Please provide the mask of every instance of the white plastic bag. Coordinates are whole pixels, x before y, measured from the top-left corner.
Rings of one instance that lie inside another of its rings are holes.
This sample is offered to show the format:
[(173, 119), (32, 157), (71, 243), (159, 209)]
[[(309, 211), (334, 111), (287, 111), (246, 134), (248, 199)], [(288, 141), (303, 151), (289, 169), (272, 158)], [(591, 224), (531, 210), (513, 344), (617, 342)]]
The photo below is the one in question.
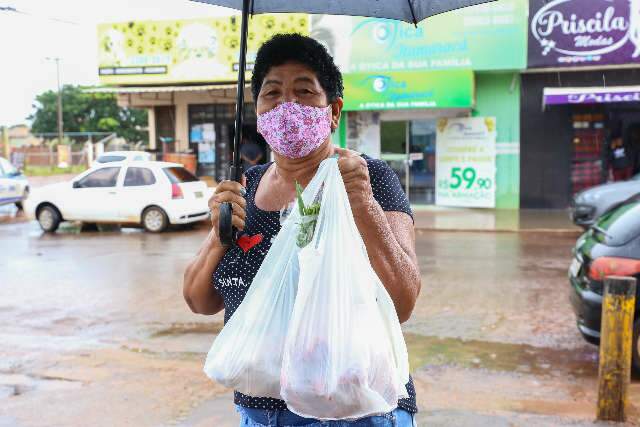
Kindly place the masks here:
[[(313, 240), (298, 253), (300, 273), (297, 295), (284, 348), (281, 382), (281, 394), (290, 410), (302, 416), (327, 420), (334, 419), (353, 419), (391, 411), (396, 408), (398, 399), (407, 396), (405, 384), (408, 380), (408, 357), (399, 322), (391, 299), (370, 264), (364, 243), (355, 224), (343, 182), (335, 158), (323, 161), (318, 175), (326, 173), (319, 216)], [(307, 188), (303, 195), (305, 202), (313, 201), (315, 188)]]
[[(299, 276), (297, 255), (299, 251), (296, 241), (299, 228), (300, 213), (294, 208), (282, 226), (243, 300), (214, 342), (207, 356), (204, 368), (205, 373), (212, 379), (225, 386), (250, 396), (280, 398), (280, 380), (283, 349), (296, 296)], [(306, 195), (317, 194), (320, 190), (328, 170), (327, 165), (322, 165), (305, 191)]]

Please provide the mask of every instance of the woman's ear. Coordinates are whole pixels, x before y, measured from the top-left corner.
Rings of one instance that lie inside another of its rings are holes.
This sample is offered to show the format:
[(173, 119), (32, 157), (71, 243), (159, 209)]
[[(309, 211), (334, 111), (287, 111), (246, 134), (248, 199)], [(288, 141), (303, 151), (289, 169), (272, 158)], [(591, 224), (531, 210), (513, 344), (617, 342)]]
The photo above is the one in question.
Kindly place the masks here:
[(342, 98), (338, 97), (331, 105), (331, 112), (332, 116), (331, 121), (331, 128), (332, 132), (338, 128), (340, 120), (341, 114), (342, 109), (344, 104)]

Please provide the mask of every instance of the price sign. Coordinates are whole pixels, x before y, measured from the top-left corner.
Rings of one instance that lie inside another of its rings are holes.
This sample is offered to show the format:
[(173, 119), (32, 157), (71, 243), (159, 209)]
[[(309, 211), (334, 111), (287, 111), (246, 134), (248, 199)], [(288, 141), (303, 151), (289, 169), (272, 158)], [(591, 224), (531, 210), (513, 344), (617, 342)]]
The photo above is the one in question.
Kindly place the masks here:
[(495, 166), (496, 152), (495, 143), (496, 139), (495, 118), (491, 117), (484, 118), (474, 117), (475, 118), (441, 119), (438, 123), (436, 146), (436, 204), (441, 206), (480, 207), (495, 208)]

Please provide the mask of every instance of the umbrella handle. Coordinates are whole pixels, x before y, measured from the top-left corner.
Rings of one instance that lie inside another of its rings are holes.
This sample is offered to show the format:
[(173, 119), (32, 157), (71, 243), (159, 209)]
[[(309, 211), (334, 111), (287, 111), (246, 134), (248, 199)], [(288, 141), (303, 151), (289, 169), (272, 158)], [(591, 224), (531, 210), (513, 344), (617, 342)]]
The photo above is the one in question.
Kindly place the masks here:
[(233, 245), (237, 231), (232, 224), (232, 207), (231, 203), (222, 203), (219, 209), (219, 233), (218, 233), (221, 244), (226, 247), (229, 247)]
[[(242, 141), (242, 130), (246, 65), (247, 38), (249, 13), (253, 11), (252, 0), (243, 0), (240, 42), (240, 51), (238, 69), (238, 84), (235, 119), (235, 129), (232, 162), (230, 166), (229, 176), (231, 180), (241, 182), (242, 174), (242, 166), (240, 160), (240, 145)], [(233, 245), (236, 239), (237, 231), (233, 226), (232, 221), (232, 207), (230, 203), (224, 203), (220, 206), (219, 227), (219, 237), (223, 246), (229, 247)]]
[[(224, 203), (220, 206), (219, 217), (219, 226), (218, 235), (223, 246), (228, 247), (232, 246), (236, 240), (237, 234), (237, 229), (232, 224), (232, 218), (233, 212), (231, 203)], [(242, 172), (242, 166), (238, 166), (231, 165), (229, 173), (231, 179), (237, 182), (241, 182)]]

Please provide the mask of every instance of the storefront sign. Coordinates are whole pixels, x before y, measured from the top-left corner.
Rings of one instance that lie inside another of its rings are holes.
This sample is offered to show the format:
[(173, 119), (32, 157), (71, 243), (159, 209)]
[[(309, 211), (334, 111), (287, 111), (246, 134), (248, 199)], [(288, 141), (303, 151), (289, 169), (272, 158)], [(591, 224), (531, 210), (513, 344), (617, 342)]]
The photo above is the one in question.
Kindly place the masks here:
[[(237, 81), (239, 34), (240, 21), (236, 15), (231, 17), (164, 21), (135, 21), (123, 23), (98, 25), (98, 57), (100, 82), (104, 84), (154, 84), (198, 82)], [(276, 33), (289, 32), (309, 34), (309, 15), (299, 14), (278, 14), (276, 15), (256, 15), (251, 19), (247, 53), (247, 70), (251, 69), (259, 46)]]
[(523, 0), (499, 0), (494, 2), (461, 9), (428, 18), (416, 26), (398, 21), (372, 18), (330, 18), (322, 31), (317, 30), (324, 24), (321, 20), (317, 25), (312, 22), (312, 35), (318, 39), (334, 46), (333, 52), (343, 72), (381, 72), (414, 70), (465, 69), (481, 70), (512, 69), (526, 68), (526, 50), (527, 2)]
[(577, 104), (617, 103), (624, 102), (640, 102), (640, 86), (631, 86), (625, 87), (620, 87), (599, 88), (595, 87), (575, 88), (545, 88), (544, 93), (544, 105)]
[(351, 73), (344, 75), (344, 111), (369, 110), (385, 110), (431, 108), (471, 108), (474, 104), (474, 73), (469, 70), (453, 70), (447, 71), (415, 72), (359, 73)]
[(494, 117), (473, 117), (475, 118), (440, 119), (437, 125), (436, 148), (436, 204), (442, 206), (495, 208), (496, 146), (496, 122)]
[[(455, 69), (494, 70), (526, 68), (526, 37), (527, 17), (526, 0), (498, 0), (493, 2), (462, 9), (428, 18), (416, 27), (401, 21), (333, 15), (278, 14), (257, 14), (251, 20), (249, 29), (247, 70), (251, 70), (258, 47), (275, 33), (294, 32), (310, 35), (325, 45), (344, 73)], [(239, 33), (239, 16), (163, 21), (136, 21), (98, 25), (98, 48), (99, 76), (101, 84), (154, 84), (231, 81), (237, 80)]]
[(530, 13), (528, 66), (532, 68), (539, 67), (561, 67), (636, 63), (640, 63), (640, 2), (634, 0), (530, 0)]

